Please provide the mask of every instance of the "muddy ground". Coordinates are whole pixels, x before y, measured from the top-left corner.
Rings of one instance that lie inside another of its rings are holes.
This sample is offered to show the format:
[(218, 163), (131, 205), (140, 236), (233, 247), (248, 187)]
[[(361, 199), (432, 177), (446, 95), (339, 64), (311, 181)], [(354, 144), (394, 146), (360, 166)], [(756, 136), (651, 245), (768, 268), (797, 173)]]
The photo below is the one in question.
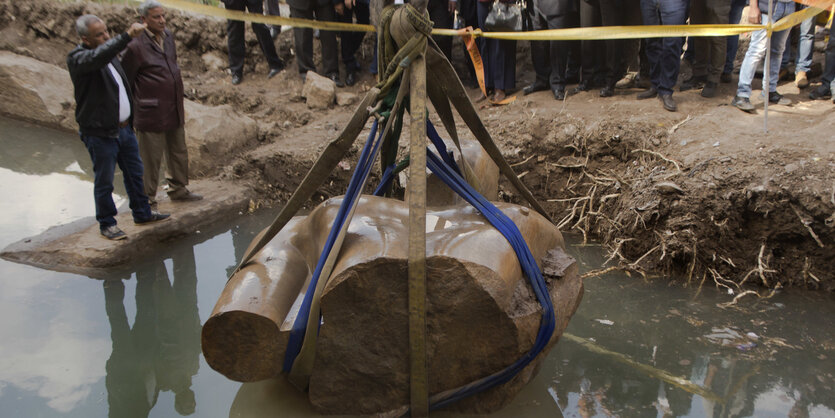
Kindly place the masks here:
[[(697, 91), (675, 92), (679, 112), (666, 112), (657, 100), (636, 101), (637, 89), (618, 90), (614, 98), (599, 98), (596, 91), (580, 93), (558, 103), (548, 91), (526, 96), (517, 91), (517, 101), (505, 107), (482, 106), (481, 116), (493, 136), (530, 189), (542, 200), (561, 229), (602, 243), (612, 257), (605, 267), (620, 268), (650, 277), (669, 274), (693, 286), (709, 285), (728, 288), (738, 295), (748, 287), (766, 296), (766, 288), (795, 287), (832, 291), (835, 287), (835, 107), (831, 101), (812, 102), (789, 81), (777, 88), (795, 103), (791, 106), (770, 106), (767, 135), (764, 131), (762, 100), (755, 96), (752, 101), (759, 106), (757, 115), (748, 115), (728, 106), (737, 84), (722, 84), (715, 99), (703, 99)], [(352, 106), (315, 111), (308, 109), (301, 96), (302, 82), (294, 65), (292, 31), (282, 33), (276, 43), (280, 56), (288, 62), (287, 70), (267, 81), (267, 68), (249, 28), (244, 83), (235, 87), (220, 63), (226, 63), (225, 21), (168, 11), (169, 26), (176, 38), (188, 98), (208, 105), (229, 104), (260, 122), (259, 146), (214, 162), (216, 170), (204, 175), (248, 184), (260, 193), (260, 206), (281, 206), (327, 142), (335, 137), (353, 112)], [(125, 6), (35, 0), (23, 2), (0, 0), (0, 48), (62, 66), (67, 53), (77, 42), (72, 22), (81, 13), (94, 13), (104, 18), (113, 32), (119, 32), (135, 19), (136, 11)], [(338, 168), (311, 203), (342, 193), (351, 171)], [(518, 89), (534, 79), (526, 44), (519, 42), (517, 66)], [(375, 82), (366, 71), (356, 86), (339, 89), (362, 96)], [(368, 38), (360, 54), (365, 68), (372, 57), (372, 44)], [(521, 203), (512, 187), (502, 184), (502, 199)], [(459, 120), (459, 132), (467, 130)]]

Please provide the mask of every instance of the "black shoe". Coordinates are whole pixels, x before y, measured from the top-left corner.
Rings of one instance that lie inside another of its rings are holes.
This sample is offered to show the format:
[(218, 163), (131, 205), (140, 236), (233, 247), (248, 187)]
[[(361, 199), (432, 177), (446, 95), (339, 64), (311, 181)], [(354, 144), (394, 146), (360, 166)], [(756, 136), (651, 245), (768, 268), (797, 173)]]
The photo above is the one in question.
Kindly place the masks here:
[(581, 92), (589, 91), (591, 88), (590, 83), (584, 81), (580, 83), (573, 89), (572, 94), (577, 94)]
[(272, 68), (269, 72), (267, 78), (270, 79), (274, 77), (280, 73), (285, 68), (282, 62), (282, 66), (278, 68)]
[(127, 238), (127, 235), (119, 228), (115, 224), (110, 226), (102, 229), (100, 229), (101, 235), (110, 240), (123, 240)]
[(237, 85), (241, 83), (242, 81), (242, 75), (237, 74), (233, 74), (232, 77), (231, 82), (233, 85)]
[(307, 73), (305, 72), (301, 72), (300, 75), (301, 80), (304, 82), (306, 81), (306, 77)]
[(527, 95), (531, 94), (535, 92), (547, 90), (550, 87), (546, 84), (535, 82), (523, 88), (523, 95)]
[(672, 97), (672, 94), (659, 94), (658, 97), (661, 102), (662, 102), (664, 109), (673, 112), (677, 111), (677, 106), (675, 102)]
[(769, 103), (773, 104), (782, 105), (789, 105), (792, 103), (791, 100), (786, 98), (782, 95), (775, 91), (776, 92), (769, 92), (768, 99)]
[(735, 96), (732, 101), (731, 105), (745, 112), (750, 113), (755, 113), (755, 107), (751, 103), (749, 98), (745, 97)]
[(706, 81), (706, 77), (698, 77), (694, 76), (681, 83), (680, 87), (680, 91), (686, 91), (688, 90), (702, 88)]
[(137, 225), (144, 225), (153, 223), (165, 220), (165, 219), (169, 218), (170, 214), (165, 214), (153, 211), (151, 211), (151, 215), (148, 219), (140, 220), (134, 219), (134, 223)]
[(552, 92), (555, 98), (555, 99), (560, 101), (564, 100), (566, 96), (565, 93), (565, 88), (563, 87), (554, 87), (553, 89), (552, 87)]
[(345, 84), (348, 86), (352, 86), (356, 84), (356, 77), (354, 72), (348, 72), (346, 76)]
[(831, 90), (824, 85), (823, 84), (809, 93), (809, 98), (813, 100), (823, 100), (832, 97)]
[(334, 73), (327, 76), (330, 79), (335, 83), (336, 87), (341, 88), (345, 86), (345, 85), (340, 79), (338, 74)]
[(652, 87), (650, 87), (650, 88), (638, 94), (636, 97), (638, 100), (642, 100), (656, 97), (658, 93), (657, 92), (656, 88)]
[(708, 81), (709, 82), (706, 82), (700, 94), (702, 97), (707, 98), (711, 98), (715, 97), (716, 93), (717, 83)]
[(720, 77), (720, 81), (723, 83), (730, 83), (733, 81), (732, 74), (730, 73), (722, 73)]
[(599, 96), (602, 97), (612, 97), (614, 94), (614, 88), (611, 86), (604, 86), (600, 91)]
[(169, 198), (173, 201), (195, 201), (202, 200), (204, 196), (197, 194), (190, 191), (185, 191), (185, 192), (173, 194), (169, 194)]

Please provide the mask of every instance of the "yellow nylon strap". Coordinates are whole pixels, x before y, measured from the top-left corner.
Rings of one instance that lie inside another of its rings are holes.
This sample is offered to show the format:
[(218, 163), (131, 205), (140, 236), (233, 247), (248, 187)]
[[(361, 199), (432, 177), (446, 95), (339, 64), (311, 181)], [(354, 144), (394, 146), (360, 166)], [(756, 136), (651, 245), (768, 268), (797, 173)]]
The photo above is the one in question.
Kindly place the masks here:
[(805, 2), (809, 7), (785, 17), (775, 23), (773, 27), (773, 31), (783, 31), (801, 23), (802, 21), (815, 16), (825, 11), (824, 9), (828, 8), (833, 2), (832, 0), (818, 0), (816, 1), (811, 1)]

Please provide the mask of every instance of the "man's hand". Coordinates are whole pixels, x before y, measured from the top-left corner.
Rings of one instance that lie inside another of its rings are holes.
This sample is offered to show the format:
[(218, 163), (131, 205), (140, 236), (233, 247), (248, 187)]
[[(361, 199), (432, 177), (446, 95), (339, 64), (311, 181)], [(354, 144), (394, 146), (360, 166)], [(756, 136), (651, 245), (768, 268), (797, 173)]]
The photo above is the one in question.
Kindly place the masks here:
[(450, 15), (453, 15), (456, 9), (457, 1), (458, 0), (449, 0), (448, 3), (448, 11)]
[(127, 31), (128, 35), (132, 37), (133, 38), (135, 38), (142, 34), (145, 29), (147, 28), (147, 24), (141, 23), (133, 23)]
[(342, 15), (344, 14), (345, 8), (344, 4), (342, 3), (336, 3), (334, 6), (334, 8), (337, 14)]
[(751, 24), (761, 24), (761, 13), (758, 6), (755, 2), (750, 2), (753, 3), (749, 6), (748, 15), (748, 22)]

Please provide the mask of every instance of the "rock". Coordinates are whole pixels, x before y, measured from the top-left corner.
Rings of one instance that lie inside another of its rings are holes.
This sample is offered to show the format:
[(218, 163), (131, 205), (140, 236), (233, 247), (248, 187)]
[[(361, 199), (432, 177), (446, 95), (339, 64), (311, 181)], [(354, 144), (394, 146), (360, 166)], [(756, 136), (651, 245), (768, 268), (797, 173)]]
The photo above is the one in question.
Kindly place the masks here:
[(302, 92), (302, 97), (304, 97), (309, 108), (314, 109), (328, 109), (334, 101), (336, 93), (336, 87), (333, 81), (325, 77), (319, 75), (312, 71), (308, 71), (306, 75), (305, 82)]
[(234, 154), (248, 145), (257, 142), (258, 136), (258, 126), (254, 120), (238, 112), (228, 105), (213, 107), (203, 105), (186, 99), (184, 104), (186, 116), (185, 131), (189, 154), (189, 162), (192, 175), (199, 175), (219, 169), (216, 162), (228, 160), (230, 154)]
[(74, 116), (74, 100), (72, 83), (67, 71), (57, 66), (5, 51), (0, 51), (0, 113), (19, 119), (26, 120), (53, 127), (77, 132), (78, 128)]
[(203, 62), (209, 70), (214, 71), (223, 71), (227, 66), (227, 62), (213, 52), (208, 52), (200, 56)]
[[(323, 316), (309, 388), (309, 399), (318, 412), (329, 414), (374, 414), (400, 409), (409, 402), (409, 363), (407, 281), (408, 206), (401, 201), (363, 195), (356, 210), (351, 227), (320, 301)], [(461, 205), (427, 210), (427, 355), (430, 394), (459, 387), (501, 370), (525, 354), (532, 346), (539, 328), (541, 310), (508, 242), (471, 206)], [(298, 311), (293, 302), (305, 291), (304, 285), (317, 260), (324, 238), (341, 202), (341, 198), (328, 199), (306, 217), (295, 217), (246, 267), (232, 276), (202, 331), (203, 354), (210, 366), (232, 379), (249, 381), (269, 378), (280, 374), (290, 326)], [(563, 239), (555, 227), (537, 213), (513, 204), (497, 203), (498, 208), (517, 224), (536, 260), (549, 266), (546, 282), (555, 308), (556, 327), (547, 347), (555, 343), (578, 306), (583, 289), (575, 261), (565, 254)], [(492, 412), (507, 404), (534, 375), (541, 361), (547, 356), (548, 348), (509, 382), (454, 404), (451, 409), (473, 413)]]
[(353, 104), (358, 100), (358, 96), (356, 94), (348, 92), (337, 92), (336, 95), (336, 103), (340, 106), (349, 106)]

